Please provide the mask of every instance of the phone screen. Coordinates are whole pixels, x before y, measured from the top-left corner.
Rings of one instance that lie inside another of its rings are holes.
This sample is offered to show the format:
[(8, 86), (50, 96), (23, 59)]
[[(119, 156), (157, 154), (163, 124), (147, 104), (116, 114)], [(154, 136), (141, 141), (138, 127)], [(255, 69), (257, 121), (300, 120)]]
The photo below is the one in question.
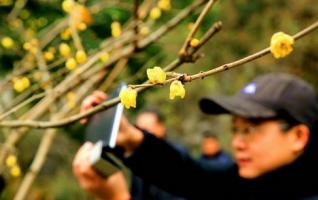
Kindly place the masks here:
[[(116, 140), (119, 128), (121, 116), (122, 116), (123, 108), (122, 103), (118, 103), (118, 104), (106, 110), (93, 115), (89, 121), (89, 123), (86, 130), (86, 140), (90, 141), (94, 143), (99, 142), (97, 141), (102, 141), (104, 147), (107, 147), (114, 148), (116, 143)], [(118, 97), (121, 90), (127, 87), (126, 84), (121, 84), (119, 87), (112, 91), (108, 94), (108, 99), (112, 99), (113, 98)]]

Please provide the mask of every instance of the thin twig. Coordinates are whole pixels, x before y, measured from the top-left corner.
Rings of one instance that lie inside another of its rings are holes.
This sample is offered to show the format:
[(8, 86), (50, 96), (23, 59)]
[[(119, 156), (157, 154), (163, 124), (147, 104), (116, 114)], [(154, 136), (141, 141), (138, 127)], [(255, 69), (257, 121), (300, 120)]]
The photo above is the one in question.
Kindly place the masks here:
[(209, 0), (209, 1), (206, 5), (203, 10), (200, 14), (194, 25), (192, 29), (188, 35), (182, 47), (179, 52), (179, 55), (182, 56), (186, 56), (188, 52), (188, 50), (189, 44), (191, 40), (195, 34), (198, 30), (198, 29), (203, 21), (203, 20), (212, 6), (213, 6), (216, 1), (217, 0)]
[(5, 113), (1, 115), (0, 116), (0, 120), (2, 120), (11, 114), (19, 110), (19, 109), (32, 102), (35, 100), (39, 99), (45, 96), (45, 92), (38, 94), (32, 96), (23, 102), (12, 108), (8, 111)]
[(101, 86), (100, 89), (103, 91), (107, 91), (110, 86), (118, 76), (124, 68), (126, 65), (128, 61), (128, 58), (124, 58), (120, 59), (110, 73), (105, 81)]
[(212, 25), (212, 26), (204, 35), (200, 40), (200, 43), (195, 47), (193, 47), (193, 50), (194, 52), (190, 52), (193, 54), (195, 52), (210, 39), (212, 37), (221, 30), (222, 26), (222, 22), (220, 21), (217, 22)]
[(7, 16), (8, 21), (12, 21), (12, 20), (16, 19), (22, 9), (23, 9), (27, 2), (27, 0), (17, 0), (14, 5), (14, 7), (11, 12), (8, 16), (8, 18)]
[(139, 4), (138, 0), (133, 0), (133, 12), (132, 10), (133, 16), (133, 27), (135, 35), (135, 41), (134, 39), (133, 44), (135, 49), (138, 49), (138, 42), (139, 28), (138, 21), (139, 23), (138, 8)]

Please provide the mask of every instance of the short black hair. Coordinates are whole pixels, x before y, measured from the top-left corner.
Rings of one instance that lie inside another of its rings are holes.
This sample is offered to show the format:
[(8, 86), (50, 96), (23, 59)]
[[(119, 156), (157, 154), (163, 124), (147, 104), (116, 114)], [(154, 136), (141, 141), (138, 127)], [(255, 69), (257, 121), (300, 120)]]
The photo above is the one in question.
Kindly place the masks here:
[(158, 121), (159, 122), (163, 123), (165, 122), (165, 118), (161, 112), (157, 109), (153, 108), (148, 108), (141, 110), (138, 115), (145, 113), (151, 113), (155, 115)]
[(205, 130), (205, 132), (204, 130), (202, 134), (203, 138), (211, 138), (218, 139), (218, 138), (217, 134), (213, 132), (210, 130)]

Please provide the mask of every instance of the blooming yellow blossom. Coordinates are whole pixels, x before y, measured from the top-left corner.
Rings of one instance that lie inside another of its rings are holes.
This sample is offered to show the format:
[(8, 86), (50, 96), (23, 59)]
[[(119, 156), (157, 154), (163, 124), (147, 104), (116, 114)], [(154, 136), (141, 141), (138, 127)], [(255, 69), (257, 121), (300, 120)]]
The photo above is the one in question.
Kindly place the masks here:
[(9, 49), (13, 47), (14, 43), (13, 39), (9, 37), (5, 37), (1, 39), (1, 43), (4, 48)]
[(85, 63), (87, 59), (87, 55), (86, 54), (83, 50), (78, 50), (80, 51), (77, 51), (75, 56), (77, 63), (81, 64)]
[(37, 81), (40, 81), (41, 79), (41, 72), (37, 71), (35, 72), (33, 72), (32, 75), (33, 79)]
[(192, 40), (191, 38), (190, 45), (192, 47), (197, 47), (199, 45), (200, 41), (198, 39), (194, 38)]
[(16, 165), (12, 167), (10, 171), (11, 175), (14, 177), (19, 177), (21, 174), (21, 170), (19, 166), (17, 165)]
[(69, 40), (71, 36), (71, 29), (70, 28), (66, 28), (63, 32), (62, 31), (60, 35), (63, 40)]
[(32, 46), (31, 45), (29, 42), (25, 42), (23, 45), (23, 48), (26, 50), (30, 50)]
[(84, 24), (89, 25), (93, 23), (93, 19), (90, 12), (88, 8), (80, 4), (76, 3), (72, 11), (72, 18), (73, 22), (76, 26), (76, 27), (81, 23), (86, 23)]
[(140, 28), (140, 34), (144, 36), (148, 35), (150, 32), (149, 28), (146, 26), (144, 26)]
[(14, 89), (18, 92), (22, 92), (29, 87), (30, 87), (30, 82), (28, 78), (27, 77), (24, 77), (20, 78), (14, 78), (13, 81), (13, 85)]
[(85, 23), (81, 22), (77, 24), (76, 27), (78, 30), (83, 31), (87, 29), (87, 25)]
[(73, 92), (68, 92), (66, 96), (67, 100), (67, 106), (68, 104), (69, 108), (73, 109), (71, 108), (75, 108), (76, 104), (76, 94)]
[(39, 46), (39, 40), (35, 38), (33, 38), (33, 40), (32, 38), (30, 42), (33, 47), (35, 47)]
[(119, 95), (121, 102), (125, 107), (125, 108), (129, 109), (131, 107), (136, 108), (136, 101), (137, 95), (137, 91), (131, 88), (126, 88), (121, 91)]
[(286, 56), (292, 52), (293, 50), (294, 41), (293, 37), (289, 35), (282, 32), (277, 32), (272, 36), (270, 44), (270, 50), (274, 57), (278, 59), (278, 58), (282, 58)]
[(34, 38), (30, 40), (30, 41), (23, 44), (23, 48), (28, 51), (29, 51), (34, 54), (38, 51), (39, 41), (38, 39)]
[(100, 54), (100, 60), (104, 63), (105, 63), (109, 60), (109, 56), (110, 57), (108, 52), (104, 52)]
[(111, 32), (113, 37), (115, 37), (115, 38), (120, 36), (122, 32), (121, 28), (121, 24), (117, 21), (115, 21), (111, 23)]
[(48, 61), (52, 61), (54, 58), (54, 53), (50, 52), (51, 51), (46, 51), (46, 53), (45, 51), (43, 55), (45, 60)]
[(148, 78), (151, 83), (164, 83), (166, 79), (166, 73), (159, 67), (157, 66), (152, 69), (147, 69), (147, 74)]
[(171, 4), (170, 0), (159, 0), (157, 6), (162, 10), (167, 11), (171, 9)]
[(59, 50), (60, 54), (64, 57), (66, 57), (70, 56), (71, 50), (71, 49), (68, 44), (64, 43), (62, 43), (61, 45), (60, 43)]
[(70, 13), (75, 5), (75, 4), (74, 0), (64, 0), (62, 3), (62, 8), (65, 12)]
[(185, 89), (183, 85), (180, 80), (176, 80), (172, 82), (170, 86), (170, 93), (169, 97), (172, 101), (176, 96), (181, 96), (179, 97), (184, 98), (185, 94)]
[(67, 59), (67, 60), (65, 65), (68, 70), (73, 70), (77, 67), (77, 63), (75, 59), (74, 58), (71, 58)]
[(6, 164), (6, 166), (11, 167), (15, 166), (17, 162), (17, 160), (16, 156), (11, 154), (11, 155), (8, 156), (5, 162)]
[(161, 17), (161, 9), (157, 7), (155, 7), (151, 9), (150, 14), (150, 18), (154, 20), (155, 20)]

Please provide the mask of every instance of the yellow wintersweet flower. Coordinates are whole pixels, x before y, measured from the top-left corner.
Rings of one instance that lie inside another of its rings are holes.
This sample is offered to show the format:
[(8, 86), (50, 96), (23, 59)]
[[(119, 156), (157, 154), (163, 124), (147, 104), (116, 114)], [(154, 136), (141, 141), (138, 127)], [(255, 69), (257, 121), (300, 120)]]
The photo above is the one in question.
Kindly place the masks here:
[(54, 58), (54, 53), (50, 51), (46, 51), (46, 53), (45, 51), (43, 55), (45, 60), (48, 61), (52, 61)]
[(32, 76), (34, 80), (39, 81), (41, 80), (41, 76), (42, 76), (41, 72), (37, 71), (36, 71), (32, 73)]
[(74, 0), (65, 0), (62, 2), (62, 6), (63, 10), (67, 13), (70, 13), (74, 7), (75, 5), (75, 4)]
[(8, 156), (5, 163), (6, 163), (6, 166), (11, 167), (15, 166), (17, 162), (17, 160), (16, 156), (11, 154), (11, 155)]
[(64, 40), (69, 40), (71, 36), (71, 29), (70, 28), (66, 28), (63, 32), (60, 33), (61, 38)]
[(77, 67), (77, 63), (75, 59), (74, 58), (71, 58), (67, 59), (67, 60), (65, 65), (68, 70), (73, 70)]
[(152, 69), (147, 69), (147, 74), (148, 78), (151, 83), (164, 83), (166, 79), (166, 73), (159, 67), (157, 66)]
[(111, 30), (112, 36), (116, 38), (120, 36), (122, 31), (121, 28), (121, 24), (117, 21), (115, 21), (111, 23)]
[(87, 55), (86, 54), (83, 50), (78, 50), (80, 51), (77, 51), (75, 56), (77, 63), (81, 64), (85, 63), (87, 59)]
[(76, 26), (76, 27), (81, 23), (85, 23), (87, 25), (91, 25), (93, 23), (93, 19), (90, 12), (88, 8), (80, 4), (76, 3), (75, 4), (74, 8), (73, 6), (72, 15), (71, 14), (73, 22)]
[(19, 177), (21, 174), (21, 170), (19, 166), (17, 165), (16, 165), (12, 167), (10, 171), (11, 175), (14, 177)]
[(1, 39), (1, 43), (4, 48), (9, 49), (13, 47), (14, 43), (13, 39), (9, 37), (5, 37)]
[(190, 45), (192, 47), (197, 47), (199, 45), (200, 41), (198, 39), (194, 38), (192, 40), (191, 38)]
[(165, 11), (167, 11), (171, 9), (171, 4), (170, 0), (159, 0), (157, 6), (161, 9)]
[(150, 18), (154, 20), (155, 20), (161, 17), (161, 9), (157, 7), (155, 7), (151, 9), (150, 14)]
[(30, 87), (30, 82), (28, 78), (27, 77), (23, 77), (21, 80), (24, 87), (24, 89), (26, 89)]
[(144, 36), (148, 35), (150, 32), (149, 28), (146, 26), (144, 26), (140, 28), (140, 34)]
[(61, 45), (60, 43), (59, 50), (60, 54), (64, 57), (68, 57), (70, 55), (71, 51), (71, 49), (68, 44), (64, 43), (62, 43)]
[(181, 96), (179, 97), (184, 98), (185, 94), (185, 89), (183, 85), (180, 80), (176, 80), (172, 82), (170, 86), (170, 93), (169, 97), (172, 101), (176, 96)]
[(77, 24), (76, 27), (79, 31), (83, 31), (87, 29), (87, 25), (83, 22), (81, 22)]
[(121, 102), (125, 107), (125, 108), (129, 109), (131, 107), (136, 108), (136, 101), (137, 95), (137, 91), (131, 88), (126, 88), (121, 91), (119, 95)]
[(73, 92), (68, 92), (66, 96), (67, 100), (67, 106), (68, 104), (69, 108), (73, 109), (71, 108), (75, 108), (76, 104), (76, 94)]
[(29, 87), (30, 87), (30, 82), (28, 78), (26, 77), (22, 77), (24, 78), (14, 78), (13, 81), (13, 85), (14, 89), (18, 92), (22, 92)]
[(32, 46), (29, 42), (26, 42), (23, 44), (23, 48), (26, 50), (30, 50)]
[(272, 36), (270, 44), (270, 50), (273, 55), (276, 59), (285, 57), (293, 51), (294, 39), (293, 37), (289, 35), (282, 32), (277, 32)]
[(13, 84), (14, 90), (15, 90), (20, 93), (21, 92), (25, 91), (24, 90), (24, 87), (22, 83), (18, 78), (16, 81), (15, 79)]
[(108, 52), (104, 52), (100, 54), (100, 60), (104, 63), (106, 63), (109, 59), (110, 56)]

